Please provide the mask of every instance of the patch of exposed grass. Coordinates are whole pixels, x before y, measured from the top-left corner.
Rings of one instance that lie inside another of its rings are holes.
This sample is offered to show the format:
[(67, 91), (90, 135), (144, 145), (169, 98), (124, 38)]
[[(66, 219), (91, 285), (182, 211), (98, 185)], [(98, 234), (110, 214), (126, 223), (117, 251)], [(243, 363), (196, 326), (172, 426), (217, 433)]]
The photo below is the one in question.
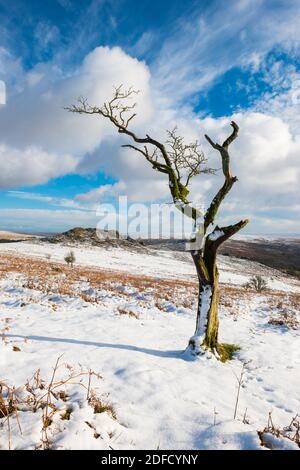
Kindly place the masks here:
[(117, 308), (119, 315), (126, 315), (132, 317), (136, 319), (139, 319), (139, 315), (135, 312), (130, 309), (119, 307)]
[(235, 352), (239, 351), (241, 348), (239, 345), (235, 344), (226, 343), (222, 343), (218, 345), (217, 351), (220, 356), (220, 358), (222, 362), (226, 362), (233, 359)]
[(97, 403), (94, 404), (94, 412), (95, 414), (99, 413), (103, 413), (106, 412), (111, 415), (114, 419), (116, 419), (116, 415), (112, 405), (107, 403), (105, 403), (100, 400), (98, 400)]
[(89, 399), (89, 403), (92, 407), (94, 411), (95, 414), (107, 412), (112, 418), (116, 420), (117, 416), (114, 408), (113, 405), (97, 396), (96, 392), (93, 390), (91, 390), (91, 394)]
[(283, 326), (287, 328), (294, 329), (296, 329), (295, 330), (299, 328), (299, 322), (297, 318), (296, 314), (293, 310), (289, 311), (288, 309), (281, 309), (278, 313), (274, 313), (270, 318), (268, 322), (268, 324), (276, 326)]
[(73, 411), (71, 407), (68, 407), (61, 415), (61, 419), (64, 420), (70, 420), (71, 415), (72, 411)]

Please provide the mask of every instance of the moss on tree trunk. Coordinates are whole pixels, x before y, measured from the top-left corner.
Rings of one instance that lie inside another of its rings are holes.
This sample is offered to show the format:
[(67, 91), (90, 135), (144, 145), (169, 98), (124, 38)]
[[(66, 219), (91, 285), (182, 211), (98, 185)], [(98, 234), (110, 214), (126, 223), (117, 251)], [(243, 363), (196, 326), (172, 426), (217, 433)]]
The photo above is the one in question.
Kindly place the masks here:
[(216, 279), (213, 286), (211, 286), (212, 292), (212, 296), (210, 306), (208, 313), (206, 332), (204, 343), (205, 347), (213, 351), (218, 349), (218, 332), (219, 328), (218, 309), (219, 294), (218, 291), (218, 282)]
[(206, 241), (204, 251), (204, 263), (206, 267), (208, 274), (210, 282), (212, 294), (210, 306), (208, 314), (208, 318), (206, 332), (204, 344), (205, 347), (211, 350), (217, 350), (218, 340), (218, 334), (219, 324), (218, 315), (219, 293), (219, 276), (216, 259), (217, 251), (215, 244), (208, 239)]

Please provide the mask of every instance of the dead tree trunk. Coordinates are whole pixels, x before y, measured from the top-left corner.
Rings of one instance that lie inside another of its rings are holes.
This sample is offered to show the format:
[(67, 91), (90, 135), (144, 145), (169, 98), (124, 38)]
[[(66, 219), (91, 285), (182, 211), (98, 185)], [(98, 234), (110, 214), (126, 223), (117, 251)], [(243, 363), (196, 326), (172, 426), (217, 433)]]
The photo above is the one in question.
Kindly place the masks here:
[(190, 339), (187, 351), (196, 356), (201, 354), (208, 350), (212, 351), (217, 357), (222, 357), (224, 348), (218, 343), (219, 321), (218, 317), (219, 297), (219, 276), (217, 264), (217, 252), (220, 245), (247, 224), (247, 221), (242, 221), (237, 224), (221, 229), (217, 227), (206, 239), (203, 250), (192, 252), (192, 256), (197, 272), (199, 284), (198, 303), (195, 333)]

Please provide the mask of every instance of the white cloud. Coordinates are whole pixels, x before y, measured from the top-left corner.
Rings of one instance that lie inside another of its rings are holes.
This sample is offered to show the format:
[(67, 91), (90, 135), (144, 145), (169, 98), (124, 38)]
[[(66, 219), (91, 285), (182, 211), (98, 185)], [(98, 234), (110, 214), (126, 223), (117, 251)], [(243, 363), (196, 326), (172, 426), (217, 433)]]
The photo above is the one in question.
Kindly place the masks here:
[[(44, 67), (44, 76), (39, 82), (37, 87), (25, 88), (23, 92), (13, 97), (5, 109), (0, 112), (0, 132), (1, 138), (21, 146), (38, 145), (50, 151), (71, 153), (80, 156), (95, 149), (103, 139), (114, 132), (108, 123), (96, 116), (78, 116), (66, 112), (63, 108), (75, 101), (80, 96), (86, 97), (90, 102), (102, 104), (112, 92), (112, 84), (119, 84), (120, 80), (126, 85), (132, 84), (138, 89), (142, 88), (144, 92), (141, 116), (147, 113), (147, 105), (148, 83), (150, 76), (146, 66), (142, 63), (128, 56), (119, 48), (112, 49), (100, 47), (89, 53), (81, 66), (71, 76), (65, 77), (52, 78), (53, 72)], [(47, 72), (50, 72), (51, 78), (47, 78)]]
[(162, 92), (164, 99), (179, 102), (186, 101), (189, 95), (208, 89), (214, 81), (233, 67), (247, 66), (258, 67), (266, 53), (277, 46), (285, 50), (299, 49), (300, 5), (299, 0), (279, 1), (271, 7), (269, 3), (261, 0), (234, 0), (230, 2), (226, 0), (210, 1), (206, 6), (204, 12), (199, 8), (187, 19), (180, 18), (164, 43), (157, 60), (153, 63), (152, 68), (157, 88)]
[(6, 102), (6, 86), (4, 81), (0, 80), (0, 105), (4, 105)]
[(45, 203), (51, 206), (56, 206), (68, 208), (79, 209), (88, 209), (83, 206), (79, 203), (72, 199), (60, 197), (49, 196), (37, 193), (25, 191), (8, 191), (8, 196), (19, 199), (37, 201)]
[(35, 43), (35, 47), (38, 52), (44, 52), (48, 50), (52, 46), (59, 41), (60, 36), (60, 32), (56, 25), (51, 25), (49, 22), (40, 21), (35, 28), (34, 33)]
[(72, 1), (70, 0), (57, 0), (58, 2), (61, 6), (63, 8), (66, 10), (68, 10), (72, 9)]
[[(240, 217), (244, 217), (264, 207), (270, 208), (277, 205), (279, 201), (285, 201), (286, 207), (290, 205), (292, 200), (298, 197), (298, 183), (300, 175), (300, 165), (297, 156), (300, 152), (300, 139), (298, 135), (293, 135), (288, 125), (281, 118), (250, 111), (233, 115), (230, 119), (226, 118), (213, 119), (208, 117), (201, 122), (201, 132), (205, 131), (216, 141), (221, 142), (228, 133), (229, 129), (229, 120), (233, 119), (240, 125), (240, 133), (238, 138), (230, 147), (232, 172), (238, 177), (238, 181), (225, 201), (234, 204), (241, 209)], [(212, 180), (215, 184), (206, 192), (207, 199), (213, 195), (216, 187), (220, 184), (220, 176)], [(206, 153), (211, 156), (216, 168), (218, 153), (205, 145)], [(246, 204), (247, 213), (243, 215), (243, 208)]]
[(104, 196), (106, 197), (114, 197), (121, 193), (120, 192), (124, 191), (125, 187), (123, 183), (119, 182), (114, 184), (106, 184), (85, 193), (80, 193), (75, 196), (74, 200), (83, 206), (85, 205), (94, 207), (94, 206), (99, 204)]
[(278, 116), (286, 122), (294, 133), (299, 133), (300, 129), (300, 73), (296, 71), (294, 66), (285, 66), (284, 64), (276, 62), (268, 74), (268, 81), (272, 86), (272, 91), (264, 93), (257, 101), (254, 105), (255, 109), (263, 113), (269, 114), (274, 116)]
[[(24, 177), (23, 185), (30, 185), (44, 182), (48, 179), (74, 170), (88, 152), (93, 152), (104, 140), (114, 135), (115, 131), (108, 122), (96, 116), (79, 116), (68, 113), (62, 108), (75, 101), (81, 95), (87, 97), (91, 103), (102, 104), (112, 92), (112, 84), (119, 84), (121, 80), (125, 86), (133, 85), (138, 89), (143, 89), (143, 100), (140, 104), (140, 113), (136, 123), (141, 123), (150, 117), (152, 107), (149, 97), (149, 83), (150, 75), (146, 66), (127, 55), (119, 48), (100, 48), (96, 49), (88, 55), (81, 66), (71, 77), (54, 77), (60, 73), (45, 65), (41, 74), (41, 67), (28, 73), (27, 82), (23, 91), (11, 97), (6, 106), (0, 109), (0, 142), (2, 146), (0, 157), (0, 172), (2, 176), (0, 186), (7, 187), (21, 184)], [(39, 149), (41, 157), (37, 158), (37, 149)], [(50, 159), (45, 158), (46, 153), (50, 155)], [(58, 164), (60, 154), (62, 164)], [(52, 156), (57, 154), (57, 160)], [(34, 155), (31, 161), (30, 154)]]
[(68, 229), (75, 227), (73, 226), (95, 227), (99, 219), (94, 212), (90, 212), (77, 210), (57, 210), (35, 209), (4, 209), (0, 209), (1, 224), (2, 228), (18, 231), (29, 231), (50, 232), (61, 231), (62, 227)]
[(29, 146), (23, 150), (8, 146), (4, 144), (0, 144), (0, 187), (4, 189), (19, 186), (30, 186), (47, 182), (51, 178), (64, 175), (73, 171), (76, 167), (76, 160), (73, 156), (66, 154), (58, 154), (47, 152), (37, 147)]

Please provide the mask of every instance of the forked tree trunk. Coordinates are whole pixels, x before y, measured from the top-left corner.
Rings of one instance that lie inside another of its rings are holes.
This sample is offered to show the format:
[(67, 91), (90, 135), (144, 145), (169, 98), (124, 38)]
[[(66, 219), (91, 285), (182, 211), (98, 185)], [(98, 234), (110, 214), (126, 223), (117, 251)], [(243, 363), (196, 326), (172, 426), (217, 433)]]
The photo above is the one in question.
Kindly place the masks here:
[(219, 275), (217, 265), (217, 252), (220, 245), (231, 236), (246, 225), (247, 221), (245, 220), (233, 226), (226, 227), (222, 229), (216, 227), (212, 234), (207, 237), (203, 250), (195, 251), (191, 253), (197, 272), (199, 284), (198, 307), (197, 312), (196, 327), (194, 335), (190, 338), (187, 350), (185, 350), (193, 356), (198, 356), (209, 350), (218, 358), (224, 354), (224, 345), (218, 344), (219, 321), (218, 317), (219, 297)]
[(216, 278), (213, 283), (203, 284), (200, 280), (199, 282), (198, 305), (195, 334), (190, 338), (188, 347), (192, 355), (196, 356), (202, 354), (206, 349), (210, 350), (217, 355), (218, 349), (218, 331), (219, 327), (218, 312), (219, 293), (218, 290), (218, 279)]
[(193, 259), (197, 269), (199, 285), (198, 303), (195, 334), (190, 339), (188, 348), (192, 355), (196, 356), (202, 354), (206, 349), (210, 350), (216, 355), (218, 355), (218, 333), (219, 325), (218, 314), (219, 292), (219, 277), (216, 262), (216, 256), (211, 256), (206, 259), (198, 254), (192, 254)]

